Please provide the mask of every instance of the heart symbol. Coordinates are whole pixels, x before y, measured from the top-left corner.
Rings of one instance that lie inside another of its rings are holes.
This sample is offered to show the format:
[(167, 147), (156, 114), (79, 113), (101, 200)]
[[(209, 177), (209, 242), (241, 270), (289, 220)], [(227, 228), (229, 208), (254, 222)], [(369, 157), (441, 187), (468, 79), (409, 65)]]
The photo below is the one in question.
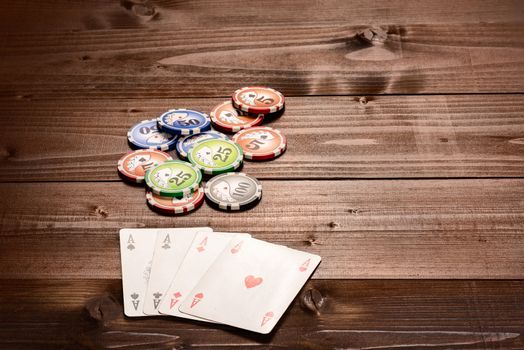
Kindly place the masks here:
[(249, 276), (245, 277), (245, 286), (248, 288), (252, 288), (257, 286), (262, 283), (263, 279), (260, 277), (256, 277), (252, 275), (247, 275)]

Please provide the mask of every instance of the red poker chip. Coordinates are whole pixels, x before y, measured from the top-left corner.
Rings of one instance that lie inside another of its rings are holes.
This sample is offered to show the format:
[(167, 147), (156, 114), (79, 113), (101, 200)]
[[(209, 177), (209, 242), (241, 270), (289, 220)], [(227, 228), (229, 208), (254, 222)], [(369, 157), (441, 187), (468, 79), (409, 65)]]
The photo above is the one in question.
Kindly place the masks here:
[(284, 110), (283, 109), (279, 111), (272, 113), (267, 114), (257, 113), (251, 113), (239, 110), (235, 108), (235, 109), (239, 115), (244, 116), (248, 116), (252, 118), (256, 118), (259, 117), (264, 118), (264, 121), (274, 119), (281, 115), (281, 114)]
[(287, 145), (286, 137), (279, 130), (268, 127), (258, 126), (242, 130), (234, 135), (231, 139), (235, 142), (242, 148), (244, 154), (244, 158), (250, 160), (268, 160), (276, 158), (285, 152)]
[(182, 198), (168, 197), (158, 195), (148, 190), (146, 193), (146, 198), (149, 205), (152, 209), (163, 214), (173, 215), (186, 214), (199, 208), (204, 201), (204, 191), (199, 187), (195, 192)]
[(261, 114), (254, 117), (248, 115), (244, 115), (238, 112), (238, 110), (233, 106), (231, 101), (226, 101), (214, 107), (210, 114), (212, 124), (215, 128), (225, 132), (233, 133), (251, 127), (256, 126), (262, 123), (264, 119), (264, 115)]
[(118, 162), (117, 168), (120, 174), (125, 180), (136, 183), (143, 183), (146, 171), (153, 167), (173, 158), (168, 154), (161, 151), (145, 149), (141, 149), (125, 154)]
[(244, 87), (234, 92), (232, 96), (232, 103), (234, 107), (242, 111), (255, 114), (269, 114), (274, 113), (284, 108), (284, 96), (279, 92), (271, 88), (265, 87)]

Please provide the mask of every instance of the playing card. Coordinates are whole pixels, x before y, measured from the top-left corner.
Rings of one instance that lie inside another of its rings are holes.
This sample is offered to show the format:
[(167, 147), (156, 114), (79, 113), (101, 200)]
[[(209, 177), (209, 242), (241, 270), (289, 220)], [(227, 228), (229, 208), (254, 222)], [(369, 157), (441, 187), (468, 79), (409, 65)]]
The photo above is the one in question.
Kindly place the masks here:
[(120, 246), (122, 270), (122, 282), (123, 290), (124, 314), (131, 317), (144, 316), (143, 311), (144, 299), (150, 274), (151, 264), (156, 236), (158, 229), (122, 229), (120, 232)]
[(247, 234), (211, 232), (199, 232), (195, 237), (192, 244), (186, 255), (167, 292), (165, 298), (158, 309), (160, 313), (185, 318), (201, 320), (200, 318), (185, 314), (179, 312), (178, 307), (180, 303), (199, 280), (220, 253), (227, 245), (233, 237), (240, 236), (247, 238), (251, 236)]
[(159, 315), (158, 308), (163, 298), (163, 297), (180, 266), (197, 232), (212, 232), (212, 228), (202, 227), (195, 228), (165, 229), (158, 230), (155, 244), (150, 276), (143, 309), (143, 313), (149, 315)]
[(178, 311), (184, 313), (264, 334), (270, 332), (288, 307), (321, 260), (319, 256), (258, 240), (241, 237), (234, 237), (191, 291), (186, 299), (182, 301)]

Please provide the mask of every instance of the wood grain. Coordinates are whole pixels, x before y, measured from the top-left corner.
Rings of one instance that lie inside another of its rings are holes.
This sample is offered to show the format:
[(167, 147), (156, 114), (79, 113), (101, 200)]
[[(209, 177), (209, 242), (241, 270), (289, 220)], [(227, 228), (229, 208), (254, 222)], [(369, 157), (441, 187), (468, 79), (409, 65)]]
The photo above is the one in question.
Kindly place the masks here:
[[(329, 24), (338, 23), (350, 23), (360, 25), (380, 22), (404, 24), (415, 23), (447, 23), (451, 24), (487, 22), (493, 23), (506, 22), (522, 22), (523, 4), (518, 0), (464, 0), (459, 2), (451, 0), (434, 1), (428, 0), (411, 1), (395, 0), (376, 1), (362, 0), (325, 0), (320, 2), (313, 0), (289, 1), (269, 0), (261, 2), (250, 3), (240, 0), (202, 0), (198, 1), (146, 0), (101, 1), (75, 0), (56, 0), (52, 2), (46, 2), (35, 0), (8, 3), (4, 5), (0, 14), (0, 28), (2, 32), (17, 33), (37, 32), (101, 30), (156, 28), (185, 29), (189, 27), (210, 28), (239, 27), (269, 25), (277, 27), (285, 27), (290, 24), (300, 24), (304, 22)], [(295, 11), (300, 7), (300, 15)]]
[[(473, 349), (523, 349), (524, 343), (524, 2), (517, 0), (350, 0), (263, 1), (227, 0), (180, 1), (176, 0), (25, 0), (0, 3), (0, 349), (279, 349), (382, 349), (386, 348)], [(184, 227), (209, 225), (216, 230), (252, 233), (255, 237), (322, 255), (323, 262), (273, 333), (265, 337), (233, 328), (164, 318), (128, 319), (123, 316), (117, 230), (123, 227)], [(265, 197), (258, 207), (244, 213), (221, 213), (206, 206), (186, 217), (162, 217), (147, 209), (142, 188), (126, 185), (116, 178), (115, 162), (128, 148), (125, 135), (130, 125), (173, 107), (190, 107), (207, 111), (241, 85), (269, 85), (289, 96), (285, 115), (269, 124), (287, 133), (289, 152), (274, 162), (245, 164), (245, 171), (262, 179)]]
[[(434, 95), (427, 96), (288, 97), (286, 111), (278, 120), (266, 124), (282, 130), (288, 137), (288, 151), (279, 159), (269, 162), (246, 162), (245, 171), (261, 179), (336, 179), (359, 178), (524, 177), (524, 95)], [(0, 102), (0, 107), (4, 114), (0, 118), (0, 181), (6, 182), (33, 181), (68, 181), (117, 180), (116, 163), (123, 154), (129, 151), (126, 134), (129, 127), (140, 120), (153, 118), (169, 108), (188, 107), (208, 112), (224, 99), (182, 99), (149, 100), (145, 99), (71, 101), (58, 108), (54, 101), (36, 101), (12, 100)]]
[(48, 349), (105, 349), (109, 348), (142, 349), (213, 349), (217, 348), (238, 349), (331, 349), (340, 348), (363, 349), (396, 348), (465, 349), (521, 349), (524, 345), (524, 310), (521, 306), (521, 297), (524, 293), (524, 281), (451, 281), (315, 280), (308, 283), (271, 334), (264, 336), (228, 327), (181, 320), (166, 317), (158, 318), (128, 319), (122, 315), (121, 280), (80, 279), (76, 280), (0, 280), (0, 293), (3, 301), (0, 305), (0, 349), (31, 349), (44, 347)]
[[(175, 96), (226, 96), (242, 85), (269, 85), (283, 92), (286, 96), (307, 95), (409, 94), (430, 93), (524, 93), (524, 26), (520, 23), (417, 24), (407, 25), (379, 22), (363, 26), (343, 24), (290, 24), (284, 27), (259, 24), (244, 27), (161, 29), (142, 28), (113, 31), (38, 32), (32, 35), (7, 32), (0, 34), (3, 56), (0, 66), (0, 98), (60, 99), (171, 98)], [(520, 7), (514, 11), (524, 13)]]
[(149, 210), (145, 203), (144, 189), (117, 182), (101, 183), (32, 183), (0, 185), (0, 276), (4, 278), (82, 278), (93, 276), (100, 278), (119, 278), (121, 274), (118, 247), (118, 230), (125, 227), (186, 227), (209, 226), (218, 231), (247, 232), (258, 238), (319, 254), (324, 259), (313, 278), (524, 278), (524, 179), (483, 180), (323, 181), (263, 181), (264, 199), (254, 210), (237, 213), (218, 212), (206, 206), (185, 217), (163, 217)]

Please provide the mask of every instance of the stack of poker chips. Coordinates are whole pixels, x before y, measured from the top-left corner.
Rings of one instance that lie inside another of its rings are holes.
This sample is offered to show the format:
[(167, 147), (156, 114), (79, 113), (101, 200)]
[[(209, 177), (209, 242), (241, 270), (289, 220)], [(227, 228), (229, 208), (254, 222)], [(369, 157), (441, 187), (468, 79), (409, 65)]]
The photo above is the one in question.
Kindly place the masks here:
[[(146, 199), (150, 208), (162, 214), (184, 214), (199, 208), (206, 198), (208, 204), (218, 209), (228, 211), (249, 209), (258, 203), (262, 196), (262, 187), (259, 181), (250, 175), (238, 172), (243, 165), (243, 160), (258, 161), (271, 160), (281, 155), (286, 149), (286, 139), (283, 133), (273, 128), (261, 126), (262, 122), (281, 115), (284, 110), (284, 96), (276, 90), (265, 87), (245, 87), (234, 92), (231, 99), (214, 107), (209, 115), (190, 109), (171, 109), (161, 115), (156, 119), (142, 121), (131, 127), (127, 135), (130, 146), (136, 150), (125, 155), (118, 161), (118, 170), (121, 178), (130, 183), (147, 185)], [(174, 159), (168, 152), (176, 150), (178, 160)], [(225, 133), (234, 133), (231, 139)], [(201, 183), (206, 180), (205, 186)]]

